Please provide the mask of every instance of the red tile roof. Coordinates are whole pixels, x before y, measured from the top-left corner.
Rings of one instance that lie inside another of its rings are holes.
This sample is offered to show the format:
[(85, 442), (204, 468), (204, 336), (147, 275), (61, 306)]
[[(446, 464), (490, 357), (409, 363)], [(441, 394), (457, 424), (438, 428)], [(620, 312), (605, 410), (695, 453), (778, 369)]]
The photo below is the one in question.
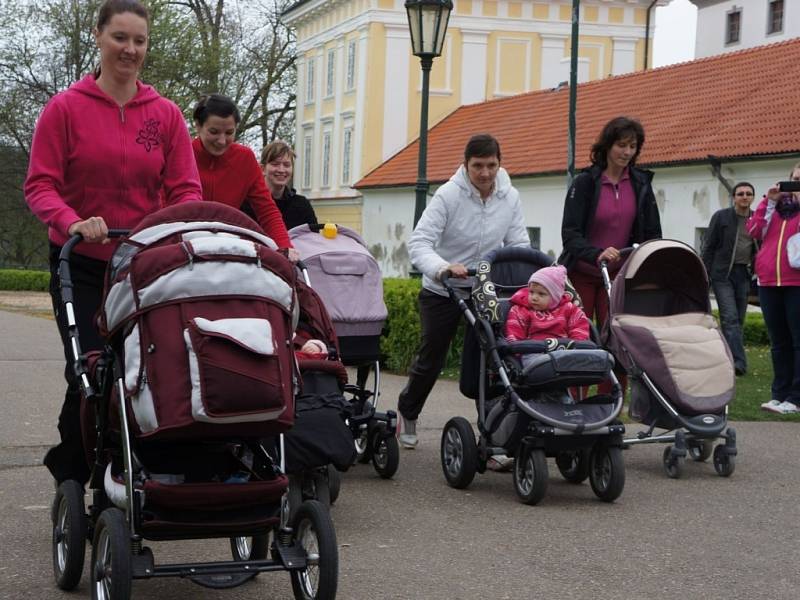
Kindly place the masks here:
[[(800, 100), (794, 80), (800, 72), (800, 37), (788, 41), (578, 85), (577, 99), (576, 167), (588, 166), (590, 148), (605, 123), (614, 116), (625, 115), (639, 119), (645, 128), (646, 140), (638, 164), (649, 165), (706, 161), (709, 154), (724, 158), (786, 154), (800, 152)], [(462, 160), (464, 144), (473, 133), (486, 132), (496, 136), (501, 144), (504, 166), (512, 176), (567, 172), (568, 88), (558, 90), (542, 90), (460, 107), (430, 130), (428, 140), (428, 179), (433, 182), (447, 181)], [(416, 181), (418, 140), (417, 139), (356, 183), (357, 188), (411, 185)]]

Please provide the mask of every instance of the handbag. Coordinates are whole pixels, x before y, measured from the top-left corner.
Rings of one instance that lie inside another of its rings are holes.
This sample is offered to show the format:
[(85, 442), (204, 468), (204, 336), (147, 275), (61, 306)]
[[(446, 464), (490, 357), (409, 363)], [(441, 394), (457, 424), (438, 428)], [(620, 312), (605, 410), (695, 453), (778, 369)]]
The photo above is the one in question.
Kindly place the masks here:
[(792, 235), (787, 241), (787, 253), (790, 266), (795, 269), (800, 269), (800, 232), (799, 232)]

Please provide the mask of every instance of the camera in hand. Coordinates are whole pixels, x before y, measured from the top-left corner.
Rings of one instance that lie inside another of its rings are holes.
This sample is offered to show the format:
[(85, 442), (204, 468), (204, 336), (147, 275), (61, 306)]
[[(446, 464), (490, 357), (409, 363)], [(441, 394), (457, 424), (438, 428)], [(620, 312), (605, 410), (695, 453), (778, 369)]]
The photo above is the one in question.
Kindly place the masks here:
[(779, 191), (784, 192), (800, 192), (800, 181), (781, 181), (778, 185)]

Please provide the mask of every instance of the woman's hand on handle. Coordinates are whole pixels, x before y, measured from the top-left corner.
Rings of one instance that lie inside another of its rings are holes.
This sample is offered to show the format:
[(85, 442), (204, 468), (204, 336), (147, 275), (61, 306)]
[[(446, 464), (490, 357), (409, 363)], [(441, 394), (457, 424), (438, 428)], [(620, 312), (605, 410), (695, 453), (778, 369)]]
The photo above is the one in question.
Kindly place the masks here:
[(100, 243), (105, 244), (109, 242), (108, 232), (108, 228), (103, 218), (98, 216), (73, 223), (68, 229), (68, 235), (73, 236), (80, 233), (84, 241), (91, 243)]
[(294, 248), (287, 248), (287, 257), (289, 261), (295, 264), (300, 260), (300, 255), (298, 251)]
[(449, 273), (449, 277), (453, 278), (464, 279), (468, 277), (469, 275), (467, 268), (462, 264), (459, 263), (449, 264), (445, 272)]
[(608, 263), (612, 263), (617, 262), (622, 257), (619, 249), (612, 247), (608, 247), (603, 250), (597, 259), (597, 263), (599, 264), (604, 262)]
[(781, 198), (782, 193), (779, 188), (779, 183), (775, 182), (767, 191), (766, 195), (768, 199), (774, 203)]

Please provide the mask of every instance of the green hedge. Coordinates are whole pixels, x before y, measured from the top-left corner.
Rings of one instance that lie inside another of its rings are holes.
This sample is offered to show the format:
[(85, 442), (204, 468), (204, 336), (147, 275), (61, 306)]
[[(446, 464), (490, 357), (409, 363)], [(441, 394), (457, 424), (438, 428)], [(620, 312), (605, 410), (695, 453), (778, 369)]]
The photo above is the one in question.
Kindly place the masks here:
[[(420, 328), (417, 299), (421, 283), (419, 279), (384, 279), (384, 296), (389, 315), (384, 336), (381, 341), (381, 349), (386, 358), (386, 364), (389, 369), (398, 373), (406, 373), (419, 346)], [(768, 346), (769, 341), (762, 315), (758, 313), (747, 313), (744, 329), (744, 343), (749, 346)], [(444, 370), (458, 370), (463, 339), (463, 326), (450, 349)], [(714, 315), (719, 317), (715, 310)]]
[(49, 287), (50, 275), (49, 271), (39, 271), (16, 269), (0, 269), (0, 290), (23, 291), (48, 291)]

